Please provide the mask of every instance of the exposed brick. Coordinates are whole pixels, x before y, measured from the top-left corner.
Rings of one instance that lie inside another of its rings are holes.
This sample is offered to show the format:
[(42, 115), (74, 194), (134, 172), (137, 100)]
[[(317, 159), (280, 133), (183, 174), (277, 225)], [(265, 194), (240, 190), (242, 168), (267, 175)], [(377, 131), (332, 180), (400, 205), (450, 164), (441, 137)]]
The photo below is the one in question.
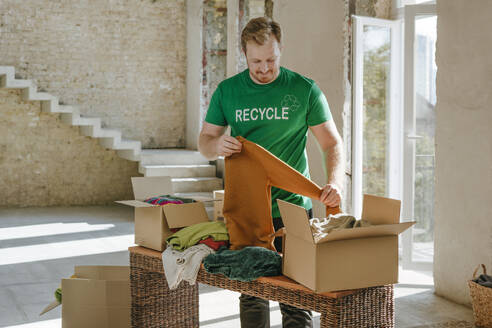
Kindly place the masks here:
[[(104, 126), (122, 130), (123, 138), (140, 140), (145, 148), (183, 147), (185, 126), (186, 28), (185, 0), (141, 0), (137, 1), (103, 0), (80, 1), (76, 0), (1, 0), (0, 5), (0, 65), (10, 65), (16, 68), (17, 77), (34, 80), (40, 89), (59, 97), (61, 103), (78, 106), (82, 114), (101, 117)], [(119, 199), (132, 198), (130, 177), (138, 175), (136, 163), (119, 158), (115, 151), (104, 150), (95, 139), (82, 136), (76, 127), (65, 125), (55, 115), (40, 113), (39, 102), (24, 102), (19, 96), (19, 91), (0, 90), (0, 206), (34, 206), (107, 204)]]
[(21, 77), (35, 80), (42, 89), (58, 96), (63, 103), (78, 105), (84, 114), (101, 117), (105, 125), (122, 130), (125, 138), (141, 140), (145, 148), (183, 147), (185, 123), (186, 29), (185, 0), (134, 1), (114, 0), (94, 0), (90, 1), (66, 0), (43, 1), (39, 0), (1, 0), (0, 5), (0, 65), (14, 65)]
[(24, 102), (18, 90), (10, 90), (0, 89), (0, 206), (37, 206), (110, 204), (115, 200), (132, 199), (130, 176), (138, 176), (138, 163), (122, 159), (113, 151), (104, 149), (95, 139), (81, 135), (78, 128), (63, 123), (54, 115), (40, 112), (40, 102)]

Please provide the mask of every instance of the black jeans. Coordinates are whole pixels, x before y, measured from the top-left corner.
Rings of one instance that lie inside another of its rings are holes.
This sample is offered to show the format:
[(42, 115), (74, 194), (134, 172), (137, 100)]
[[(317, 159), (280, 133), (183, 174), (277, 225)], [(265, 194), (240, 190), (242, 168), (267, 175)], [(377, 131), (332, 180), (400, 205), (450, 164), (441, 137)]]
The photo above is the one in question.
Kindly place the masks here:
[[(256, 297), (243, 294), (240, 297), (240, 319), (242, 328), (269, 328), (270, 324), (269, 301)], [(286, 304), (280, 303), (280, 308), (282, 315), (282, 328), (311, 328), (313, 327), (311, 311), (297, 308)], [(274, 218), (273, 221), (275, 231), (285, 226), (280, 218)], [(277, 237), (274, 242), (275, 247), (280, 253), (282, 250), (282, 242), (281, 238)], [(308, 214), (309, 218), (312, 218), (312, 210), (308, 210)]]

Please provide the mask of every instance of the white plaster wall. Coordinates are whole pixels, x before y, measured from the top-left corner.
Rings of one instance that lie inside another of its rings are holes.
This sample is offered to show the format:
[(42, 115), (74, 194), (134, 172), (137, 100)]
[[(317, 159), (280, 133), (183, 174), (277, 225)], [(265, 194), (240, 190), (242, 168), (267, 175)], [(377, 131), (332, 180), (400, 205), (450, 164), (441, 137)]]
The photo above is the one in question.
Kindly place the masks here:
[(492, 33), (490, 27), (490, 21), (492, 17), (492, 1), (486, 0), (465, 1), (461, 0), (442, 0), (437, 2), (438, 21), (437, 26), (437, 115), (436, 138), (436, 199), (434, 277), (436, 293), (460, 303), (469, 303), (469, 292), (466, 283), (478, 263), (485, 263), (492, 272), (492, 88)]
[[(344, 57), (344, 37), (343, 30), (345, 15), (344, 1), (331, 1), (315, 0), (309, 1), (283, 0), (275, 2), (273, 18), (281, 24), (283, 35), (283, 48), (281, 64), (286, 67), (302, 74), (316, 81), (316, 82), (327, 97), (334, 120), (340, 133), (343, 126), (342, 114), (344, 103), (343, 75)], [(310, 134), (307, 147), (311, 174), (313, 180), (320, 185), (324, 185), (326, 181), (326, 174), (324, 169), (322, 157), (314, 137)], [(314, 216), (324, 216), (324, 208), (320, 202), (314, 202)]]

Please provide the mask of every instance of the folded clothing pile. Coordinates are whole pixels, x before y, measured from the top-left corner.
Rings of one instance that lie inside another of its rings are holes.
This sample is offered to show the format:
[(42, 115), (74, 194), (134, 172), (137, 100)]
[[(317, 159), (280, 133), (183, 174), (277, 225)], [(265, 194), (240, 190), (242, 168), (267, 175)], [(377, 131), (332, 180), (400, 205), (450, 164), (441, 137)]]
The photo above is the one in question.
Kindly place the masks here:
[(203, 258), (213, 253), (222, 247), (227, 249), (229, 240), (228, 232), (223, 222), (204, 222), (183, 228), (176, 232), (166, 239), (168, 246), (162, 254), (163, 267), (167, 282), (170, 289), (176, 289), (183, 279), (192, 285), (195, 284), (197, 275)]
[(166, 195), (162, 195), (160, 196), (152, 197), (144, 200), (144, 202), (151, 203), (149, 204), (157, 205), (176, 204), (192, 203), (196, 201), (195, 200), (186, 198), (183, 198), (175, 196)]
[(192, 225), (181, 229), (167, 238), (167, 244), (171, 246), (174, 250), (182, 251), (197, 244), (201, 241), (211, 238), (216, 242), (224, 241), (228, 243), (229, 237), (227, 229), (224, 223), (219, 221), (213, 222), (204, 222)]
[(338, 230), (355, 228), (362, 227), (367, 227), (371, 225), (368, 221), (362, 220), (356, 220), (356, 218), (350, 215), (343, 213), (338, 213), (340, 214), (330, 215), (325, 218), (314, 218), (310, 220), (310, 225), (313, 236), (316, 241), (320, 240), (328, 235), (330, 232)]

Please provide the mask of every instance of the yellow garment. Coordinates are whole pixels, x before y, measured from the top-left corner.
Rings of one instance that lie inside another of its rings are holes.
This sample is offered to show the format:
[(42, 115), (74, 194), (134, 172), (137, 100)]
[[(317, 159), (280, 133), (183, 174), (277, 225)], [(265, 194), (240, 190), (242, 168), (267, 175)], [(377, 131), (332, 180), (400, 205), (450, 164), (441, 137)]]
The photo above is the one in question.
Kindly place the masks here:
[(342, 213), (334, 215), (330, 215), (326, 218), (314, 218), (310, 220), (310, 224), (312, 233), (315, 240), (321, 239), (331, 232), (331, 231), (352, 228), (356, 221), (355, 217)]
[[(273, 241), (274, 229), (271, 214), (271, 187), (275, 186), (284, 190), (316, 199), (321, 195), (322, 189), (316, 184), (260, 146), (241, 137), (236, 137), (242, 144), (242, 151), (225, 158), (225, 185), (223, 213), (226, 220), (227, 229), (229, 233), (231, 249), (236, 250), (248, 246), (259, 246), (274, 250)], [(337, 207), (334, 212), (340, 212)]]
[(312, 234), (316, 243), (328, 235), (330, 232), (343, 229), (349, 229), (363, 227), (367, 227), (372, 226), (370, 222), (363, 220), (356, 220), (356, 218), (350, 215), (343, 213), (333, 215), (329, 215), (325, 218), (314, 218), (309, 221), (310, 225)]

